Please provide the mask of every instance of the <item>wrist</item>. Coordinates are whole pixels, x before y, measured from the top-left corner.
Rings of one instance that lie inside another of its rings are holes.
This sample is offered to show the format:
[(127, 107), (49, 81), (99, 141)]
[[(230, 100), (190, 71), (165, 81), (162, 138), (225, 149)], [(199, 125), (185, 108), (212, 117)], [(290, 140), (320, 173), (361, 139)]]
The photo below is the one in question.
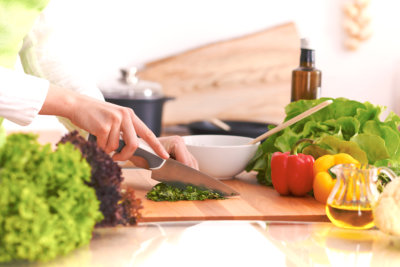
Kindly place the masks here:
[(45, 101), (39, 113), (39, 114), (44, 115), (53, 115), (63, 117), (73, 121), (75, 111), (76, 111), (79, 96), (80, 95), (76, 93), (51, 84), (48, 91)]

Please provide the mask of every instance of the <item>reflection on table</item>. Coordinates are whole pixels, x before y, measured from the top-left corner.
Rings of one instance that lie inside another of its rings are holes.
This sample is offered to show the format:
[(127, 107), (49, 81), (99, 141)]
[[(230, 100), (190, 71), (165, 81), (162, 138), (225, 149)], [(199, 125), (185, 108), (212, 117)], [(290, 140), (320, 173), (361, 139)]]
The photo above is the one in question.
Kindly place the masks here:
[(200, 222), (185, 222), (143, 223), (133, 227), (101, 228), (95, 230), (92, 241), (89, 246), (81, 248), (68, 255), (47, 263), (34, 264), (20, 263), (13, 263), (5, 266), (139, 266), (288, 266), (363, 266), (400, 266), (400, 238), (387, 236), (376, 229), (368, 230), (347, 230), (338, 228), (329, 223), (303, 223), (248, 221), (204, 221)]

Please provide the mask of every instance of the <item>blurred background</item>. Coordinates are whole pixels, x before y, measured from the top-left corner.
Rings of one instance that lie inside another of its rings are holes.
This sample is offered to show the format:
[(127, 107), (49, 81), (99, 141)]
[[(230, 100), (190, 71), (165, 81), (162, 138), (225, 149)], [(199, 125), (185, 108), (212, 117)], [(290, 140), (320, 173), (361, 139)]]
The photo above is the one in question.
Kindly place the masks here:
[[(346, 15), (342, 8), (350, 0), (283, 0), (279, 1), (267, 0), (204, 0), (200, 1), (186, 0), (172, 0), (168, 1), (156, 0), (139, 1), (133, 0), (86, 0), (82, 1), (72, 0), (67, 1), (53, 0), (47, 8), (48, 19), (54, 27), (55, 39), (63, 51), (63, 59), (89, 77), (93, 78), (99, 86), (118, 78), (120, 68), (130, 66), (140, 67), (151, 61), (158, 60), (207, 45), (248, 35), (290, 22), (294, 23), (300, 37), (309, 37), (316, 51), (316, 67), (322, 71), (322, 96), (343, 97), (387, 106), (388, 110), (400, 113), (400, 38), (399, 33), (400, 17), (398, 13), (400, 2), (387, 0), (372, 0), (367, 4), (370, 18), (371, 36), (354, 50), (345, 48), (346, 32), (343, 25)], [(55, 118), (39, 116), (34, 122), (24, 129), (51, 128), (62, 127)], [(20, 127), (9, 122), (5, 122), (6, 128), (15, 129)], [(286, 84), (290, 91), (290, 83)], [(298, 62), (292, 68), (297, 68)]]

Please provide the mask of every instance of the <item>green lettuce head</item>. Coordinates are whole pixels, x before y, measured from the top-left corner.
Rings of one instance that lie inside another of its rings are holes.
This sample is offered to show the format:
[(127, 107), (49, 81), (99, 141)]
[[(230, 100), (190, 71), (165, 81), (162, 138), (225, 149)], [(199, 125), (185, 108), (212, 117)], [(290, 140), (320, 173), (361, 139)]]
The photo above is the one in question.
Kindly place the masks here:
[(15, 260), (44, 261), (52, 259), (59, 255), (64, 255), (76, 248), (89, 243), (95, 223), (101, 221), (103, 217), (99, 209), (99, 204), (94, 189), (84, 183), (90, 181), (90, 166), (82, 157), (81, 153), (70, 143), (60, 144), (55, 152), (50, 145), (43, 146), (38, 143), (35, 136), (31, 134), (13, 134), (8, 136), (5, 143), (0, 149), (0, 262), (7, 262)]

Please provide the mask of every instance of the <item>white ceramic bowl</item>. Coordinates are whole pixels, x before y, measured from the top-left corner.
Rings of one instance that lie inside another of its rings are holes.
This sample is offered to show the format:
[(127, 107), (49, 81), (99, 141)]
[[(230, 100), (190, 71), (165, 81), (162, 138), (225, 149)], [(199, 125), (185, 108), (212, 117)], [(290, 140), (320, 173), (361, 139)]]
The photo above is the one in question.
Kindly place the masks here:
[(247, 145), (253, 138), (239, 136), (225, 135), (189, 135), (187, 136), (183, 136), (184, 141), (188, 149), (198, 161), (200, 171), (219, 179), (229, 179), (242, 172), (255, 154), (260, 143), (258, 143), (251, 145)]

